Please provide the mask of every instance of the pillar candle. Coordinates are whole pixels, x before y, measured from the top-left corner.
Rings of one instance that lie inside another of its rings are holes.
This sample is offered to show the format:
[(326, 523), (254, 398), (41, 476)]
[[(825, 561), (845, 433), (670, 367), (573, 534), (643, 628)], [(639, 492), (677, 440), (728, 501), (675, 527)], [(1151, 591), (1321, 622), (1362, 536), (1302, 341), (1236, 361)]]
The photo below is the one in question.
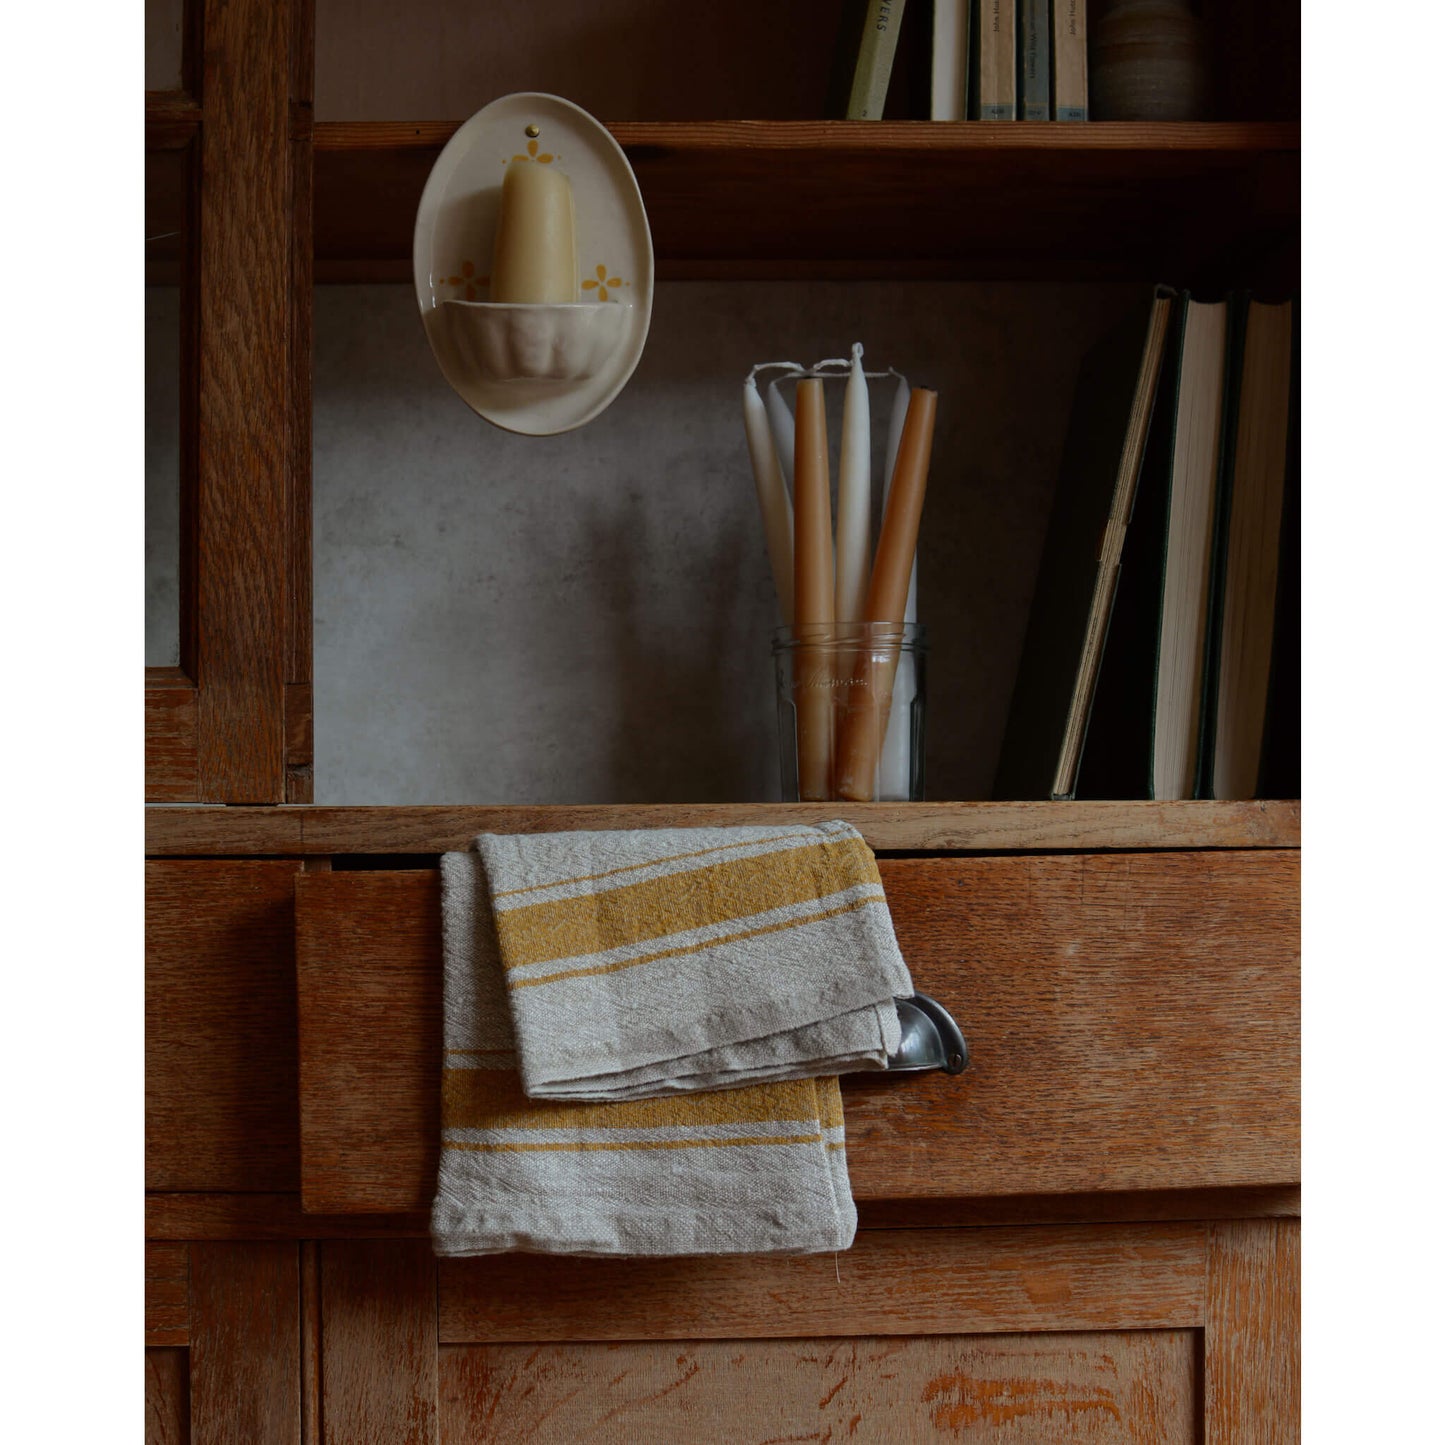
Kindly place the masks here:
[(790, 626), (793, 619), (793, 513), (777, 457), (763, 402), (754, 380), (750, 376), (745, 382), (743, 392), (745, 429), (774, 581), (783, 623)]
[(864, 620), (864, 606), (869, 580), (871, 485), (871, 445), (868, 390), (862, 367), (862, 346), (854, 344), (852, 364), (844, 394), (838, 488), (836, 560), (835, 619), (840, 623)]
[[(937, 392), (920, 387), (912, 391), (886, 505), (866, 603), (867, 619), (902, 626), (926, 485), (936, 413)], [(874, 797), (882, 734), (891, 705), (892, 684), (897, 665), (897, 650), (890, 655), (860, 655), (849, 690), (847, 708), (838, 744), (834, 788), (837, 798), (866, 802)]]
[(570, 180), (553, 166), (531, 161), (512, 161), (505, 170), (493, 254), (490, 295), (493, 302), (532, 303), (575, 303), (578, 299), (578, 270), (574, 206)]
[[(811, 378), (798, 382), (794, 488), (794, 629), (804, 637), (830, 639), (833, 619), (834, 574), (826, 423), (822, 380)], [(795, 651), (794, 696), (796, 709), (799, 794), (803, 801), (827, 800), (831, 767), (833, 708), (831, 654), (827, 646), (809, 647), (806, 641)]]
[(773, 380), (768, 385), (766, 395), (766, 408), (782, 473), (787, 483), (791, 485), (794, 479), (795, 428), (794, 419), (782, 394), (777, 381)]

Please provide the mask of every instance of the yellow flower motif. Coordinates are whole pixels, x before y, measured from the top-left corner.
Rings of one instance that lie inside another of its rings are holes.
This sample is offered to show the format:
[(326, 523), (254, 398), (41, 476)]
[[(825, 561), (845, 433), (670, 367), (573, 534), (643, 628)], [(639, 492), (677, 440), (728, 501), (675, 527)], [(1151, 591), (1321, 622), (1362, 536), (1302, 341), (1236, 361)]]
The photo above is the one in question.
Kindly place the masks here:
[(463, 288), (464, 300), (475, 301), (478, 296), (478, 288), (489, 283), (490, 277), (477, 275), (475, 265), (470, 261), (464, 261), (460, 268), (461, 274), (438, 279), (440, 284)]
[(555, 158), (551, 153), (538, 154), (538, 141), (534, 139), (527, 142), (527, 154), (517, 154), (512, 157), (513, 162), (523, 162), (535, 159), (540, 164), (551, 164)]
[(621, 287), (624, 283), (619, 277), (608, 277), (608, 268), (604, 265), (597, 265), (596, 270), (596, 279), (586, 279), (581, 284), (583, 290), (596, 290), (598, 301), (609, 301), (609, 287), (615, 289)]

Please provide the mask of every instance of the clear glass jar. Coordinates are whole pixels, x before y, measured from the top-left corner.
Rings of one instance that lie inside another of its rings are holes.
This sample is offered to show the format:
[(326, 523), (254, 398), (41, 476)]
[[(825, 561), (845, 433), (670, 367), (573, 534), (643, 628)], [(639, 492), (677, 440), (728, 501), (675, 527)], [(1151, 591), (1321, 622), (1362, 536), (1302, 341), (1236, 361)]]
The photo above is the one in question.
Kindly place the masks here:
[(787, 801), (920, 801), (924, 791), (925, 631), (921, 624), (868, 622), (777, 628), (773, 637), (783, 799)]

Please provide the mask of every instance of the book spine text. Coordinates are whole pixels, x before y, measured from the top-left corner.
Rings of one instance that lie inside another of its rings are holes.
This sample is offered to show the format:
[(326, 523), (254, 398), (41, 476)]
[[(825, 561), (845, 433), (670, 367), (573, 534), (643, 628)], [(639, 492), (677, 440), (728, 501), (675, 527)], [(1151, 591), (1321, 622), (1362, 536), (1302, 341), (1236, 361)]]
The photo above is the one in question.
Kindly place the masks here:
[(1012, 120), (1016, 118), (1015, 33), (1015, 0), (980, 0), (979, 49), (979, 120)]
[(1021, 0), (1019, 31), (1018, 79), (1019, 111), (1022, 119), (1030, 121), (1047, 121), (1050, 117), (1050, 79), (1049, 0)]
[(1086, 0), (1052, 0), (1053, 16), (1053, 118), (1060, 121), (1083, 121), (1088, 119)]
[(904, 7), (905, 0), (869, 0), (866, 10), (856, 66), (846, 112), (846, 119), (880, 120), (883, 115)]

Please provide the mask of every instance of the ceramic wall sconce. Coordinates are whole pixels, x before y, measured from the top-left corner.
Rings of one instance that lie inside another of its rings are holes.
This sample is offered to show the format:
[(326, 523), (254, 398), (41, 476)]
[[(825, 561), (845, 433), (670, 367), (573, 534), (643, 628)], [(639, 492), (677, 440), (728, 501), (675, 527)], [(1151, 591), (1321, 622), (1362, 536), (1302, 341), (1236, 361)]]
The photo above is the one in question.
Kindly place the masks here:
[[(550, 435), (578, 427), (597, 417), (618, 395), (638, 364), (649, 327), (653, 290), (653, 249), (645, 209), (631, 165), (607, 129), (575, 104), (553, 95), (525, 92), (500, 97), (459, 127), (434, 164), (418, 206), (413, 247), (414, 289), (428, 340), (446, 380), (475, 412), (499, 427), (525, 435)], [(491, 271), (506, 167), (555, 165), (569, 179), (574, 205), (579, 299), (574, 302), (496, 301), (491, 297)]]

